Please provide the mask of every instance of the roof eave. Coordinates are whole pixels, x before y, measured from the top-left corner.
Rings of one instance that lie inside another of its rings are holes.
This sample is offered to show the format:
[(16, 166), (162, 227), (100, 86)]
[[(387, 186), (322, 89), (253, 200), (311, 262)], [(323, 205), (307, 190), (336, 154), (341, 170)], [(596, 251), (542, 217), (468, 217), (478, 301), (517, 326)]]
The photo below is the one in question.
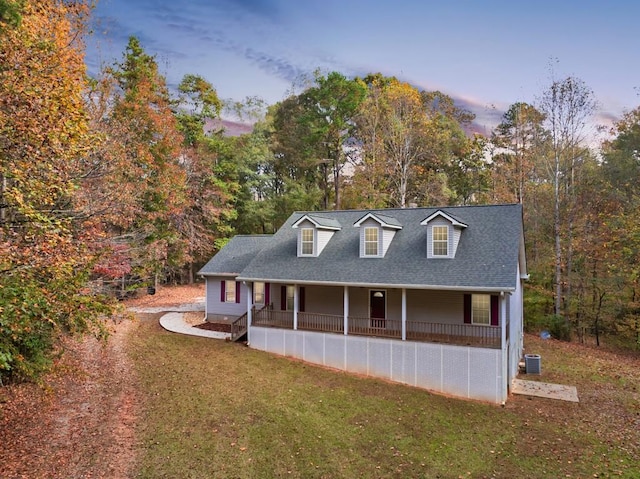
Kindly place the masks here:
[(224, 272), (198, 272), (197, 275), (205, 277), (210, 276), (225, 276), (236, 277), (241, 273)]
[(419, 223), (422, 225), (426, 225), (436, 217), (441, 216), (445, 218), (455, 226), (462, 228), (467, 228), (467, 225), (459, 221), (450, 215), (446, 213), (441, 210), (439, 210), (434, 213)]
[(460, 291), (491, 292), (495, 293), (506, 292), (514, 292), (516, 287), (493, 287), (471, 286), (455, 286), (435, 285), (413, 284), (402, 284), (351, 282), (347, 283), (343, 282), (321, 281), (317, 281), (290, 279), (280, 279), (243, 276), (239, 276), (235, 279), (239, 281), (282, 283), (304, 285), (342, 286), (376, 288), (410, 289)]
[(368, 213), (361, 218), (352, 225), (355, 227), (360, 227), (362, 223), (368, 219), (372, 219), (380, 224), (383, 228), (387, 228), (399, 230), (402, 230), (402, 226), (400, 225), (391, 224), (386, 222), (381, 218), (373, 213)]
[(310, 216), (305, 214), (291, 225), (292, 228), (297, 229), (300, 223), (306, 220), (310, 222), (314, 225), (316, 229), (321, 229), (335, 231), (340, 231), (341, 227), (334, 226), (328, 225), (324, 225), (320, 223)]

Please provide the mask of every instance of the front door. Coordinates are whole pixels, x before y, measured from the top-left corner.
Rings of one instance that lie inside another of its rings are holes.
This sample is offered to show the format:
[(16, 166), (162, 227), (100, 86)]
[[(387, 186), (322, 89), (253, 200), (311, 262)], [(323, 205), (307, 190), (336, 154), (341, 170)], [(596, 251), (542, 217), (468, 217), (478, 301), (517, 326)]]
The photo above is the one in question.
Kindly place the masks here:
[(386, 324), (386, 291), (382, 290), (370, 290), (370, 312), (371, 328), (385, 328)]

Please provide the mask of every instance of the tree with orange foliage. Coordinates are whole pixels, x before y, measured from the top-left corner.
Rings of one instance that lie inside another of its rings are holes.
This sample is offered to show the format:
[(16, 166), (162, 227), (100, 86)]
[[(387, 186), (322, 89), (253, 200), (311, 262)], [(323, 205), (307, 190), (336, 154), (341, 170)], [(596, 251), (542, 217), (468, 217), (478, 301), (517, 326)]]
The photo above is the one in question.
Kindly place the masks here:
[[(154, 283), (168, 268), (181, 266), (185, 260), (186, 240), (177, 233), (177, 223), (186, 205), (186, 174), (181, 164), (185, 159), (182, 154), (183, 137), (171, 107), (171, 101), (164, 77), (160, 74), (154, 57), (147, 54), (136, 37), (131, 37), (121, 62), (106, 70), (105, 75), (95, 86), (93, 93), (94, 127), (102, 135), (103, 145), (93, 160), (106, 173), (95, 182), (101, 198), (112, 203), (113, 213), (104, 217), (104, 228), (114, 251), (118, 256), (127, 255), (132, 273), (140, 282)], [(88, 194), (97, 195), (96, 191), (89, 189)]]
[(86, 2), (26, 1), (13, 3), (19, 18), (12, 23), (3, 22), (0, 34), (0, 377), (28, 378), (36, 376), (47, 367), (60, 335), (89, 332), (99, 335), (106, 333), (100, 316), (111, 311), (106, 300), (86, 289), (94, 254), (85, 246), (93, 231), (79, 207), (76, 196), (84, 170), (84, 161), (92, 145), (84, 104), (85, 71), (82, 39), (89, 6)]

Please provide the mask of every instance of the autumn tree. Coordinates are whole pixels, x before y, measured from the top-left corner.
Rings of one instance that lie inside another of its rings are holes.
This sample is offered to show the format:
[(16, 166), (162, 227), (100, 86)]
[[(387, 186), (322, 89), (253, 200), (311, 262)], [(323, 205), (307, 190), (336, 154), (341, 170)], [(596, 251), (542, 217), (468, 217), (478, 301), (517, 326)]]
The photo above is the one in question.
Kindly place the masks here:
[(362, 80), (367, 86), (368, 92), (357, 119), (356, 135), (359, 142), (361, 158), (353, 179), (353, 187), (364, 186), (368, 191), (367, 195), (379, 204), (384, 201), (386, 206), (406, 207), (411, 202), (423, 204), (449, 202), (457, 195), (448, 189), (450, 168), (461, 164), (458, 160), (471, 151), (468, 140), (457, 118), (466, 118), (462, 111), (455, 108), (449, 98), (437, 92), (430, 95), (394, 78), (385, 78), (378, 74), (366, 77)]
[(640, 348), (640, 267), (640, 214), (640, 118), (640, 107), (625, 113), (612, 130), (613, 137), (603, 145), (603, 159), (602, 168), (605, 194), (600, 194), (608, 200), (614, 210), (606, 221), (609, 231), (606, 251), (608, 256), (612, 256), (617, 260), (610, 263), (609, 270), (616, 284), (613, 295), (614, 309), (612, 313), (616, 321), (616, 326), (620, 333), (634, 341), (636, 348)]
[(251, 133), (235, 140), (237, 164), (239, 165), (239, 188), (237, 205), (237, 217), (233, 224), (239, 234), (255, 233), (266, 234), (275, 233), (276, 229), (286, 218), (283, 213), (288, 211), (278, 211), (275, 206), (276, 202), (275, 190), (274, 158), (270, 148), (270, 139), (272, 132), (272, 123), (265, 118), (256, 123)]
[(491, 169), (486, 159), (487, 142), (482, 136), (477, 135), (470, 141), (464, 141), (465, 149), (461, 150), (457, 150), (457, 154), (453, 156), (451, 163), (447, 169), (448, 183), (456, 203), (462, 205), (487, 203), (489, 198)]
[(276, 223), (287, 218), (292, 210), (309, 210), (325, 208), (323, 198), (328, 200), (327, 164), (323, 159), (320, 143), (309, 141), (313, 134), (309, 122), (303, 121), (305, 107), (300, 96), (291, 96), (268, 109), (266, 120), (269, 131), (269, 143), (272, 154), (270, 169), (273, 175), (271, 191), (277, 211), (282, 218), (276, 219)]
[(539, 165), (538, 157), (541, 150), (540, 146), (544, 143), (544, 131), (543, 127), (544, 115), (533, 106), (522, 101), (511, 105), (504, 114), (501, 122), (495, 129), (492, 135), (491, 140), (497, 151), (492, 157), (496, 179), (496, 199), (500, 201), (524, 203), (528, 188), (534, 182), (538, 176), (536, 169)]
[(571, 77), (561, 80), (554, 80), (543, 93), (538, 106), (545, 118), (544, 124), (549, 136), (549, 147), (547, 157), (547, 166), (550, 179), (553, 186), (554, 244), (555, 259), (554, 272), (554, 284), (555, 291), (554, 313), (560, 317), (567, 312), (563, 307), (563, 297), (569, 301), (571, 294), (572, 246), (573, 230), (573, 211), (575, 204), (575, 188), (578, 177), (580, 165), (588, 150), (585, 144), (587, 123), (595, 110), (595, 102), (592, 91), (581, 80)]
[(186, 250), (185, 259), (188, 281), (194, 282), (195, 266), (206, 262), (211, 256), (232, 233), (231, 223), (236, 217), (234, 206), (238, 189), (237, 168), (229, 152), (229, 141), (222, 136), (222, 132), (217, 130), (207, 132), (207, 122), (218, 119), (223, 106), (214, 87), (199, 75), (187, 74), (178, 87), (179, 96), (175, 109), (178, 126), (184, 137), (183, 148), (179, 165), (185, 175), (185, 205), (174, 220), (178, 235), (183, 239)]
[(333, 185), (333, 201), (335, 209), (341, 209), (342, 175), (343, 170), (348, 159), (348, 142), (352, 138), (355, 127), (354, 118), (366, 93), (365, 87), (360, 81), (349, 79), (337, 72), (332, 72), (324, 76), (317, 73), (315, 79), (316, 85), (306, 90), (301, 96), (301, 103), (304, 111), (299, 119), (309, 131), (304, 140), (320, 155), (317, 159), (320, 164), (324, 177), (325, 191), (323, 205), (326, 210), (329, 206), (329, 185)]
[(0, 32), (5, 29), (15, 28), (20, 26), (22, 18), (22, 9), (24, 5), (23, 1), (17, 0), (0, 0)]
[(155, 280), (169, 269), (179, 267), (185, 262), (186, 240), (177, 233), (176, 219), (181, 215), (186, 203), (185, 192), (185, 171), (180, 165), (183, 141), (176, 118), (171, 108), (171, 101), (164, 77), (160, 74), (154, 57), (147, 54), (136, 37), (131, 37), (124, 53), (123, 61), (106, 70), (106, 76), (114, 81), (114, 89), (110, 100), (111, 106), (105, 122), (112, 132), (117, 132), (120, 148), (114, 153), (121, 156), (116, 161), (123, 167), (122, 188), (133, 196), (128, 201), (132, 207), (130, 214), (111, 225), (111, 234), (127, 245), (135, 274), (145, 280)]
[[(83, 213), (77, 194), (86, 170), (85, 160), (93, 145), (84, 107), (85, 69), (82, 43), (89, 6), (83, 2), (26, 1), (22, 2), (4, 1), (2, 5), (2, 29), (0, 33), (0, 176), (2, 188), (0, 202), (0, 375), (21, 378), (37, 376), (48, 364), (48, 359), (62, 335), (89, 332), (100, 335), (106, 331), (100, 316), (110, 310), (105, 298), (92, 293), (87, 284), (96, 256), (86, 245), (94, 241), (92, 224)], [(13, 21), (6, 22), (8, 11)]]
[(386, 157), (384, 149), (384, 136), (382, 130), (382, 123), (387, 114), (388, 108), (386, 96), (386, 89), (393, 80), (378, 73), (368, 75), (361, 80), (367, 88), (367, 94), (361, 105), (358, 113), (355, 118), (357, 128), (355, 132), (355, 136), (360, 144), (358, 151), (358, 157), (355, 163), (354, 173), (345, 192), (347, 199), (347, 205), (352, 208), (383, 208), (390, 204), (388, 180), (386, 173)]

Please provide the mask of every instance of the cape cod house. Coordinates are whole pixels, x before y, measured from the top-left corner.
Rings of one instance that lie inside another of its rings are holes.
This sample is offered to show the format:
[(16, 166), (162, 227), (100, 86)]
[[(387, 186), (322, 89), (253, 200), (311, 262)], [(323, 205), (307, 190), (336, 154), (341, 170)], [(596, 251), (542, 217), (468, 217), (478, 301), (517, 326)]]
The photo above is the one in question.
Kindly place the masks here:
[(379, 377), (459, 397), (502, 403), (507, 399), (510, 383), (517, 373), (523, 347), (523, 308), (522, 281), (527, 278), (521, 205), (490, 205), (478, 206), (351, 211), (295, 212), (274, 235), (236, 236), (199, 272), (206, 280), (206, 318), (232, 321), (234, 338), (247, 336), (249, 347), (355, 373)]

